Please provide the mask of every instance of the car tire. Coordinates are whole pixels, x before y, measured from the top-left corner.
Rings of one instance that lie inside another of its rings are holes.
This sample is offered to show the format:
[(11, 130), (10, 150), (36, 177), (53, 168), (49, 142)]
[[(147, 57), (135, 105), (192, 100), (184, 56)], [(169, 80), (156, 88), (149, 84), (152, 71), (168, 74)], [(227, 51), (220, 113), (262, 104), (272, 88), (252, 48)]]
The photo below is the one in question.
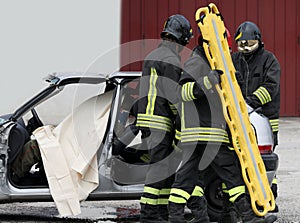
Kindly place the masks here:
[(223, 198), (222, 190), (221, 179), (215, 176), (205, 188), (205, 195), (207, 200), (207, 204), (208, 214), (210, 218), (210, 221), (218, 221), (220, 218), (222, 210), (222, 196)]

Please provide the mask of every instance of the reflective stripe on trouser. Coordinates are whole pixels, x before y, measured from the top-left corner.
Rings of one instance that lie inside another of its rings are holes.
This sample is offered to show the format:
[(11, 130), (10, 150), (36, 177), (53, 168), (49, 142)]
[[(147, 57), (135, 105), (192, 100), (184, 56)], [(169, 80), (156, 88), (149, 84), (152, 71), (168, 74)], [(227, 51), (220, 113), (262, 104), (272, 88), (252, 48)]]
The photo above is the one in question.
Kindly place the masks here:
[(174, 203), (185, 204), (190, 197), (191, 195), (187, 192), (181, 189), (173, 188), (172, 187), (170, 194), (169, 201)]
[(143, 196), (141, 196), (140, 203), (144, 204), (155, 205), (167, 205), (168, 203), (168, 198), (170, 193), (170, 189), (158, 189), (146, 186), (144, 187)]
[(203, 188), (199, 186), (195, 186), (195, 187), (188, 201), (187, 202), (187, 207), (192, 210), (193, 209), (198, 209), (199, 207), (198, 202), (199, 204), (199, 199), (203, 198), (204, 192)]
[(279, 119), (270, 119), (269, 121), (273, 132), (278, 132), (279, 128)]
[(222, 183), (222, 189), (223, 193), (224, 193), (228, 194), (229, 198), (229, 201), (233, 203), (240, 195), (245, 194), (246, 188), (245, 186), (238, 186), (234, 188), (228, 190), (225, 183)]
[(275, 174), (273, 181), (272, 179), (271, 189), (275, 199), (277, 198), (278, 194), (277, 190), (278, 190), (277, 182), (277, 178)]
[(204, 191), (202, 187), (198, 186), (195, 186), (195, 187), (191, 196), (203, 196), (204, 195)]
[(277, 180), (278, 182), (277, 177), (275, 174), (273, 181), (272, 179), (272, 184), (277, 184)]
[(245, 186), (239, 186), (228, 190), (229, 197), (229, 201), (233, 203), (240, 195), (245, 194)]

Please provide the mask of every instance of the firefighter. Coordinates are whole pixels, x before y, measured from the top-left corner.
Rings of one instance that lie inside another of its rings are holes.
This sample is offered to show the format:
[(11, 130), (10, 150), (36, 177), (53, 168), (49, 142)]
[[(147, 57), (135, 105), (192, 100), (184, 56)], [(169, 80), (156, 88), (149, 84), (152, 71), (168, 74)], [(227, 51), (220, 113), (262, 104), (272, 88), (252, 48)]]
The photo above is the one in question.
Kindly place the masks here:
[[(232, 54), (232, 59), (235, 67), (239, 74), (237, 78), (239, 84), (243, 95), (248, 105), (255, 109), (261, 107), (264, 115), (269, 118), (273, 133), (274, 145), (273, 150), (278, 143), (279, 118), (280, 108), (280, 77), (281, 71), (279, 62), (272, 53), (264, 49), (264, 45), (260, 31), (256, 24), (246, 21), (238, 27), (235, 34), (235, 38), (238, 48), (238, 52)], [(271, 188), (276, 200), (277, 194), (277, 180), (275, 176)], [(278, 212), (278, 206), (276, 205), (274, 212)]]
[[(169, 166), (165, 159), (173, 150), (172, 144), (174, 135), (174, 122), (176, 111), (172, 102), (177, 100), (177, 94), (172, 94), (173, 88), (171, 86), (178, 82), (181, 72), (180, 58), (179, 54), (192, 37), (192, 30), (189, 22), (183, 15), (176, 14), (169, 17), (166, 21), (161, 35), (162, 43), (145, 58), (143, 65), (142, 76), (140, 84), (140, 98), (138, 104), (138, 111), (136, 124), (142, 132), (142, 140), (145, 140), (150, 154), (150, 162), (148, 171), (146, 177), (144, 189), (140, 201), (141, 209), (140, 222), (162, 222), (167, 220), (168, 214), (167, 207), (170, 188), (173, 180), (172, 174), (168, 177)], [(157, 175), (159, 179), (156, 179)]]
[[(231, 144), (225, 119), (224, 119), (222, 106), (220, 98), (216, 90), (215, 85), (220, 83), (220, 76), (223, 71), (215, 70), (211, 70), (203, 47), (205, 40), (200, 36), (199, 44), (194, 50), (192, 55), (185, 63), (182, 75), (179, 82), (182, 87), (182, 102), (179, 106), (179, 111), (177, 124), (179, 127), (175, 137), (180, 140), (179, 147), (183, 150), (182, 164), (176, 173), (175, 179), (170, 192), (169, 203), (169, 220), (171, 223), (178, 222), (184, 222), (184, 209), (187, 202), (197, 190), (196, 186), (199, 181), (199, 169), (205, 171), (207, 166), (212, 168), (226, 185), (230, 199), (238, 213), (244, 223), (265, 222), (272, 222), (276, 220), (276, 216), (271, 216), (266, 218), (256, 216), (251, 207), (250, 198), (246, 193), (246, 188), (242, 176), (241, 170), (238, 164), (235, 152), (229, 147)], [(198, 213), (194, 212), (195, 218), (190, 222), (209, 222), (207, 215), (204, 211), (206, 204), (203, 200), (199, 202)], [(201, 198), (204, 192), (198, 186), (198, 194)]]

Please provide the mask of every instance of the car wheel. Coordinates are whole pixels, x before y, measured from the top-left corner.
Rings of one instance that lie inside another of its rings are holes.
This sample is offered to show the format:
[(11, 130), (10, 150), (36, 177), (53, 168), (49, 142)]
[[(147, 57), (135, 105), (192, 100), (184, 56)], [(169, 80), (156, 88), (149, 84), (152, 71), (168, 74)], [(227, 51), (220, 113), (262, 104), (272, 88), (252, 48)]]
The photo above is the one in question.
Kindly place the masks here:
[(216, 221), (220, 218), (222, 210), (222, 198), (223, 196), (222, 191), (222, 187), (220, 178), (216, 177), (213, 179), (212, 179), (210, 183), (206, 186), (205, 191), (205, 195), (207, 200), (207, 204), (208, 214), (210, 218), (210, 221)]

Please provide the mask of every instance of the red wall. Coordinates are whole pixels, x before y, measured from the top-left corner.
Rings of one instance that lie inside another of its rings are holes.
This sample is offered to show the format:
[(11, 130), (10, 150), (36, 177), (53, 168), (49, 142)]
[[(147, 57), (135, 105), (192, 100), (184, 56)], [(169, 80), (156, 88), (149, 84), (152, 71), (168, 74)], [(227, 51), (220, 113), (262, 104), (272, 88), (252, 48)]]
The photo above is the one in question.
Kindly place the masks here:
[[(211, 2), (215, 3), (224, 18), (226, 26), (233, 36), (238, 25), (247, 20), (252, 21), (258, 25), (262, 33), (262, 37), (266, 48), (275, 54), (280, 63), (282, 71), (281, 78), (281, 116), (300, 116), (300, 77), (297, 77), (300, 72), (300, 0), (294, 0), (217, 0), (213, 1), (199, 0), (122, 0), (121, 31), (121, 43), (127, 43), (136, 40), (141, 40), (132, 44), (125, 44), (121, 51), (121, 62), (123, 70), (141, 70), (142, 58), (149, 52), (156, 47), (157, 42), (148, 42), (142, 40), (151, 39), (158, 39), (165, 20), (169, 16), (176, 13), (182, 14), (190, 20), (193, 26), (194, 35), (196, 32), (196, 25), (193, 21), (195, 12), (198, 8), (206, 6)], [(191, 50), (197, 41), (195, 37), (188, 46)], [(182, 59), (185, 60), (188, 55), (184, 55)], [(139, 61), (134, 63), (131, 61)]]

